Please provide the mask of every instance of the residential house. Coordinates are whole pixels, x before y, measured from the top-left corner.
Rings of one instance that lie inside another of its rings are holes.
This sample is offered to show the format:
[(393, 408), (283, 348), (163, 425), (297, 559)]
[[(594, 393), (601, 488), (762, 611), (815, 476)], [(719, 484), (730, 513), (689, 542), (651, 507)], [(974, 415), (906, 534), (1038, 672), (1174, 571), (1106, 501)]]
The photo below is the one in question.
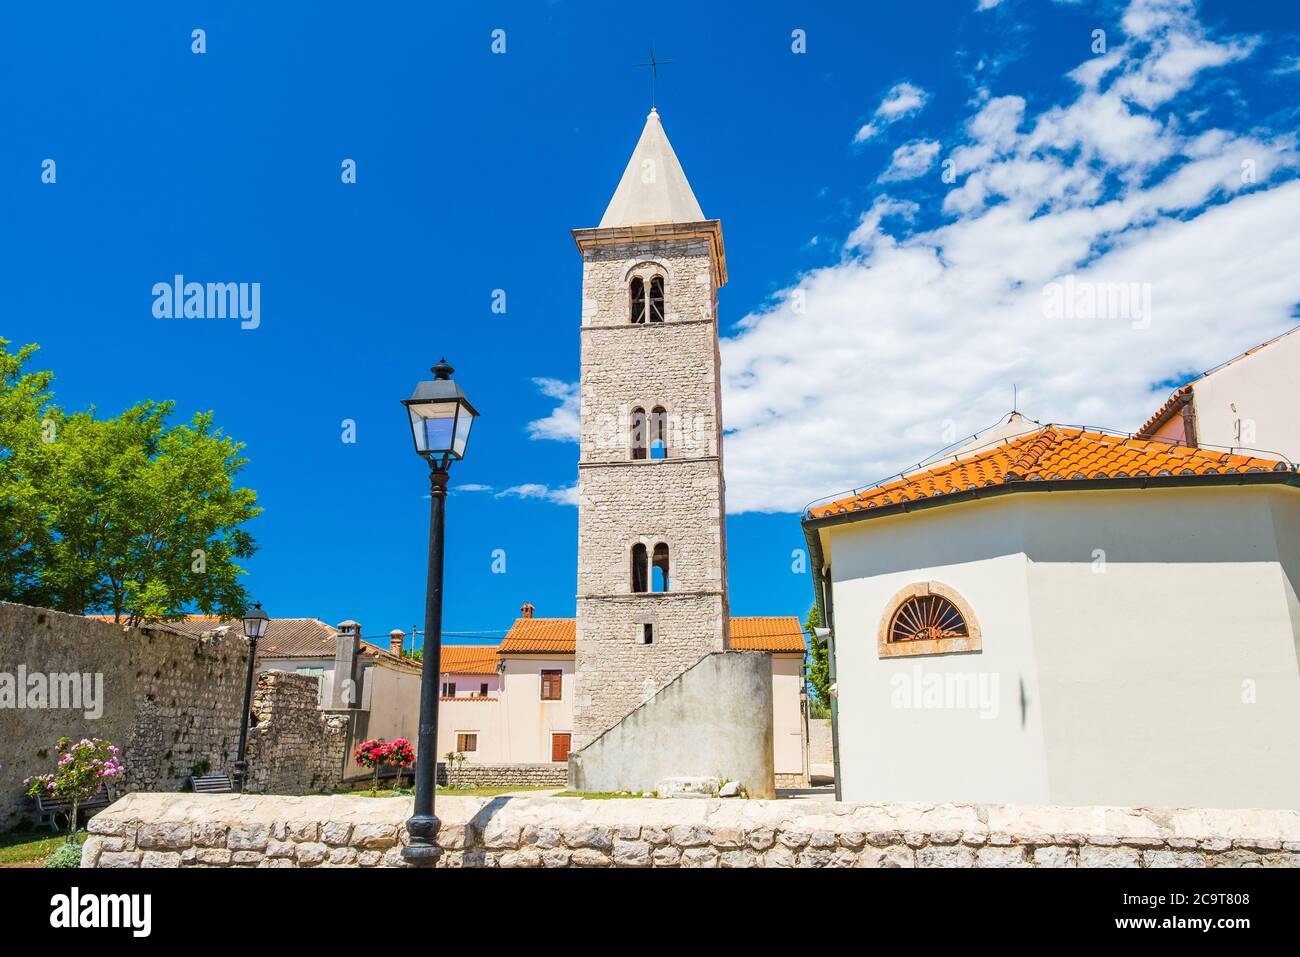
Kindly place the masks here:
[[(444, 645), (442, 649), (438, 752), (440, 757), (452, 752), (463, 754), (468, 763), (485, 764), (566, 762), (573, 744), (576, 619), (533, 617), (533, 607), (527, 604), (499, 645)], [(778, 786), (802, 786), (807, 784), (804, 667), (805, 640), (798, 619), (791, 617), (731, 617), (731, 648), (771, 653), (773, 686), (774, 758)]]
[(1300, 462), (1300, 416), (1295, 411), (1294, 386), (1300, 374), (1300, 326), (1248, 351), (1195, 378), (1175, 390), (1166, 401), (1139, 429), (1136, 437), (1191, 445), (1268, 450), (1275, 457)]

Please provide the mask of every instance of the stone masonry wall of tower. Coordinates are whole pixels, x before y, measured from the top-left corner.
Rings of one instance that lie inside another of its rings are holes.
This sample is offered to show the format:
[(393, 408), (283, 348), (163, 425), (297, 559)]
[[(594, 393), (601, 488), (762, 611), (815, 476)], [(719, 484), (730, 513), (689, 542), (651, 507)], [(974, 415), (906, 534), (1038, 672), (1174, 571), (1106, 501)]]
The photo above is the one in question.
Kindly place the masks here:
[[(581, 749), (705, 655), (726, 647), (727, 612), (719, 363), (716, 317), (716, 279), (708, 240), (667, 236), (643, 241), (588, 246), (584, 248), (576, 681), (574, 747)], [(650, 262), (666, 277), (664, 323), (631, 324), (629, 317), (628, 273)], [(631, 410), (637, 406), (649, 411), (658, 404), (669, 414), (669, 447), (666, 459), (631, 459)], [(632, 593), (631, 548), (640, 541), (651, 551), (659, 541), (669, 544), (671, 563), (667, 593)], [(655, 641), (647, 646), (640, 641), (645, 623), (655, 624)]]

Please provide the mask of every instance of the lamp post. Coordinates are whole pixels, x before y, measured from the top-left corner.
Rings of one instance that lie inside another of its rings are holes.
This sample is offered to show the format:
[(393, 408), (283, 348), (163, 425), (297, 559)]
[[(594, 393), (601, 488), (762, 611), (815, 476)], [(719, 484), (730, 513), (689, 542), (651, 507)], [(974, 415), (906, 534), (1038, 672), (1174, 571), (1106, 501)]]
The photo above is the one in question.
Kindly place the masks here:
[(449, 464), (463, 458), (473, 420), (478, 415), (461, 390), (449, 377), (454, 371), (443, 358), (432, 369), (434, 380), (419, 382), (411, 398), (403, 401), (409, 416), (416, 452), (426, 460), (430, 469), (431, 501), (420, 712), (416, 759), (414, 813), (407, 823), (410, 842), (400, 853), (410, 864), (427, 865), (435, 863), (438, 852), (435, 841), (439, 822), (434, 814), (437, 756), (437, 727), (439, 692), (445, 508)]
[(245, 611), (243, 618), (243, 632), (249, 643), (246, 679), (237, 756), (235, 763), (236, 781), (235, 789), (239, 792), (243, 791), (247, 767), (246, 756), (247, 734), (251, 710), (251, 699), (257, 641), (265, 635), (269, 618), (258, 602), (252, 608)]

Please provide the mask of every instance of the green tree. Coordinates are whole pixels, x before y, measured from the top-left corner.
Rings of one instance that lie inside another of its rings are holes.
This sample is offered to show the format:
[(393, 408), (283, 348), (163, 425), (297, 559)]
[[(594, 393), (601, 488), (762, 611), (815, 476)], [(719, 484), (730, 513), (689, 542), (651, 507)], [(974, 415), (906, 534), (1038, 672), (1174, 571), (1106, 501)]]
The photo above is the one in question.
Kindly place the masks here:
[(247, 460), (238, 455), (243, 447), (214, 428), (212, 413), (197, 413), (188, 424), (169, 425), (173, 403), (143, 402), (110, 419), (97, 419), (94, 409), (69, 415), (51, 404), (45, 387), (33, 413), (25, 395), (37, 386), (48, 387), (48, 378), (25, 381), (20, 371), (32, 347), (9, 355), (0, 339), (4, 359), (0, 409), (9, 403), (39, 422), (40, 428), (20, 427), (0, 435), (0, 457), (15, 462), (4, 503), (12, 503), (13, 526), (4, 530), (15, 539), (25, 563), (0, 580), (1, 597), (41, 604), (72, 613), (110, 612), (117, 621), (175, 620), (192, 611), (237, 618), (250, 601), (239, 580), (244, 571), (235, 563), (254, 554), (255, 542), (240, 526), (260, 513), (254, 490), (236, 487), (235, 477)]
[(38, 347), (30, 344), (10, 354), (7, 340), (0, 338), (0, 594), (8, 600), (35, 605), (49, 605), (48, 593), (41, 583), (39, 553), (48, 537), (37, 502), (38, 479), (46, 460), (40, 447), (57, 435), (49, 391), (52, 375), (48, 371), (24, 372), (24, 366)]
[[(813, 637), (814, 629), (822, 627), (822, 619), (818, 608), (815, 603), (810, 609), (805, 624), (805, 629), (810, 637), (810, 661), (806, 668), (807, 683), (817, 702), (823, 708), (828, 709), (830, 702), (829, 688), (830, 682), (829, 655), (827, 645), (820, 643)], [(816, 710), (816, 702), (812, 707)]]

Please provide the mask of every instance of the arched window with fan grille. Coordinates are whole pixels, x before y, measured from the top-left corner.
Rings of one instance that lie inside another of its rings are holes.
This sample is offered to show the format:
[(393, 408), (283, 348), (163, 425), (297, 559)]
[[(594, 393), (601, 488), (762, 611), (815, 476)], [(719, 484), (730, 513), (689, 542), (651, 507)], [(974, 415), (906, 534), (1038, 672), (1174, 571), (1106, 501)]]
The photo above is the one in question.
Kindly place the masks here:
[(969, 605), (959, 593), (942, 583), (931, 581), (908, 586), (895, 595), (888, 605), (878, 632), (878, 646), (881, 657), (891, 657), (982, 651), (982, 635)]

